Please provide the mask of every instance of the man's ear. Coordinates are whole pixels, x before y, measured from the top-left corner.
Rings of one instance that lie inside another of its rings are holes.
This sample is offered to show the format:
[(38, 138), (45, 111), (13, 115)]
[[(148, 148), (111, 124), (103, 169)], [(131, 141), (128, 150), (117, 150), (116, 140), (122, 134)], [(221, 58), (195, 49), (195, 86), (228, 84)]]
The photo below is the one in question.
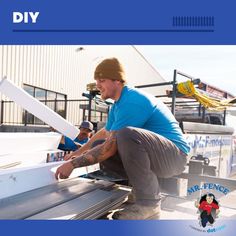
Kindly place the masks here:
[(117, 80), (115, 80), (115, 82), (117, 85), (121, 85), (123, 83), (121, 81)]

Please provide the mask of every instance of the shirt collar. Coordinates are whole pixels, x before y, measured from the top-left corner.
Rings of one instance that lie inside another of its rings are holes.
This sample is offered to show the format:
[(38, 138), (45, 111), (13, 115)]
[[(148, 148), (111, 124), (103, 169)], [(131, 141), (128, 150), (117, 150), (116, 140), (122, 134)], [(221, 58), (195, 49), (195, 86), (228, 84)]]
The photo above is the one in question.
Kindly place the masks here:
[(119, 103), (122, 99), (126, 93), (128, 89), (129, 88), (125, 85), (122, 90), (121, 94), (118, 100), (114, 102), (116, 103), (114, 104), (119, 104)]

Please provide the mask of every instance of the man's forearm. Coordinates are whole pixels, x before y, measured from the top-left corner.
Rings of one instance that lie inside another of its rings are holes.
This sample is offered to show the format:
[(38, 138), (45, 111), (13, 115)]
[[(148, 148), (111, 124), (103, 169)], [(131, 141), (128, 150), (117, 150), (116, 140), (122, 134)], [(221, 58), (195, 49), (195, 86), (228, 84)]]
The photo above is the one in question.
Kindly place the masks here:
[(99, 139), (105, 139), (107, 137), (107, 133), (105, 129), (103, 129), (99, 131), (93, 136), (92, 137), (89, 141), (89, 142), (85, 144), (76, 151), (75, 150), (74, 154), (79, 156), (80, 155), (81, 155), (86, 151), (90, 149), (92, 144), (93, 144), (93, 142)]
[(117, 150), (116, 137), (116, 132), (112, 132), (111, 134), (104, 143), (95, 147), (84, 154), (75, 158), (71, 160), (71, 162), (74, 168), (81, 167), (82, 167), (95, 164), (103, 161), (107, 159), (115, 154)]

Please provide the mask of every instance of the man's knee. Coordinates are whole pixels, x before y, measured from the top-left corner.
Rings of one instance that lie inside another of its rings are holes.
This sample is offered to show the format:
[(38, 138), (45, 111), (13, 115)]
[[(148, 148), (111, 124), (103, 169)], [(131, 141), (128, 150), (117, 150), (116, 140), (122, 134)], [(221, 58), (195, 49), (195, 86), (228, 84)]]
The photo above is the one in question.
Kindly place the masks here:
[(133, 135), (134, 131), (132, 127), (126, 127), (122, 129), (117, 132), (117, 143), (127, 143), (127, 141), (131, 139)]
[(138, 149), (139, 151), (141, 146), (142, 147), (140, 139), (138, 137), (139, 135), (136, 129), (132, 127), (127, 127), (122, 129), (117, 132), (117, 146), (118, 152), (122, 160), (126, 159), (127, 160), (131, 158), (131, 159), (133, 158), (132, 156), (135, 152), (135, 155)]

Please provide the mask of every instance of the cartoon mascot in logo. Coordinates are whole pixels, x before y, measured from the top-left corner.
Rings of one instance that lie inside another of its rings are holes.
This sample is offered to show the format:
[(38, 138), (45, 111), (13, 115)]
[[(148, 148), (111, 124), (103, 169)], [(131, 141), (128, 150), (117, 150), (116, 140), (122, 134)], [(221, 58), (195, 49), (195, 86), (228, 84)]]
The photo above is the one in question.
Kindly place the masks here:
[(207, 223), (213, 224), (217, 215), (219, 214), (219, 206), (218, 201), (216, 201), (215, 197), (212, 193), (208, 193), (204, 195), (203, 195), (200, 200), (199, 202), (195, 202), (195, 206), (199, 209), (200, 213), (201, 223), (202, 227), (206, 227)]

